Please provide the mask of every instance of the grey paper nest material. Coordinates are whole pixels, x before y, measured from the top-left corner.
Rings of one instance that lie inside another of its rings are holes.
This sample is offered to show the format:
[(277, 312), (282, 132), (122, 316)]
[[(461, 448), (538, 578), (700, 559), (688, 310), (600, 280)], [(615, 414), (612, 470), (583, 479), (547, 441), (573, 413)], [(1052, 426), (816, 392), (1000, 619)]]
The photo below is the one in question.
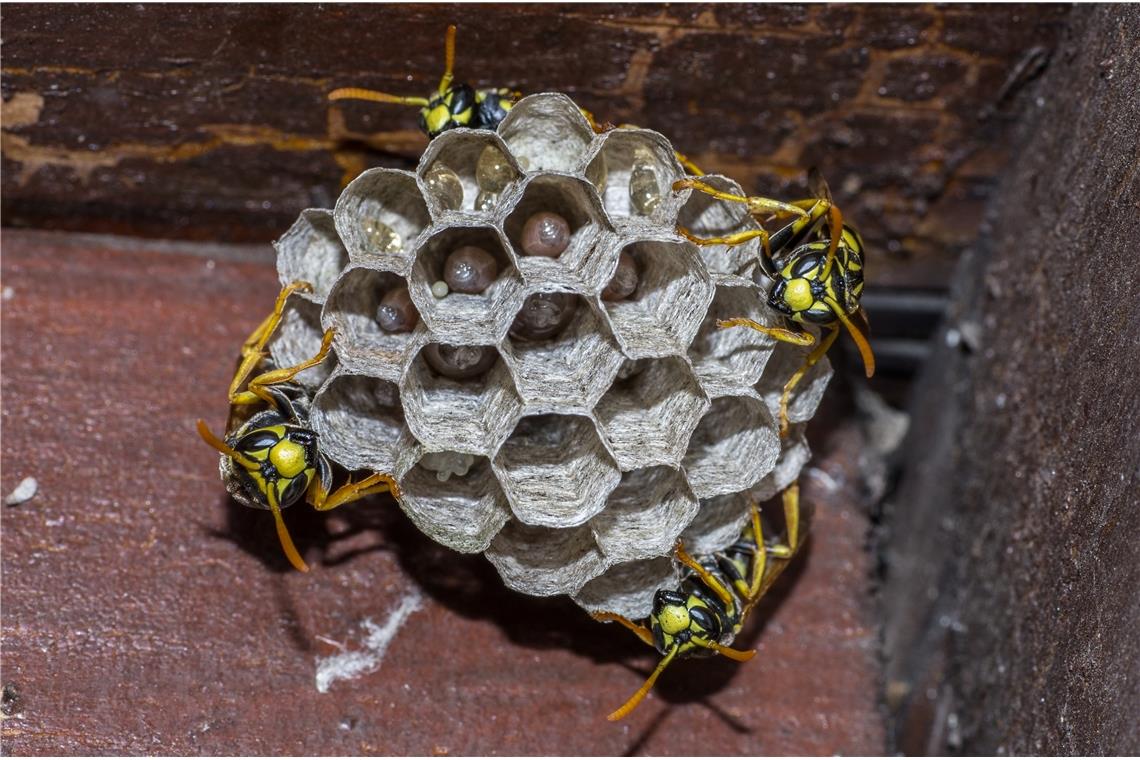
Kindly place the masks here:
[[(700, 249), (674, 233), (679, 220), (698, 235), (722, 234), (756, 225), (740, 206), (670, 189), (683, 173), (666, 138), (646, 129), (620, 129), (596, 136), (569, 98), (547, 93), (520, 100), (496, 132), (454, 129), (431, 141), (415, 174), (387, 169), (368, 170), (346, 188), (333, 211), (308, 210), (277, 244), (280, 281), (308, 280), (315, 289), (291, 298), (283, 329), (270, 348), (282, 366), (315, 354), (324, 328), (335, 327), (334, 359), (298, 378), (313, 390), (312, 421), (327, 456), (348, 468), (392, 472), (403, 488), (402, 508), (422, 531), (456, 551), (485, 553), (511, 588), (537, 595), (569, 594), (586, 609), (614, 611), (635, 619), (648, 615), (656, 589), (677, 584), (677, 571), (667, 556), (679, 535), (698, 553), (731, 544), (747, 517), (750, 492), (767, 499), (795, 479), (808, 456), (801, 423), (781, 442), (776, 424), (780, 389), (802, 360), (803, 350), (778, 343), (750, 329), (717, 330), (716, 318), (743, 317), (774, 325), (776, 317), (764, 305), (764, 288), (736, 274), (758, 255), (755, 246)], [(447, 254), (472, 243), (492, 253), (500, 269), (496, 280), (481, 294), (432, 295)], [(529, 295), (549, 292), (572, 293), (578, 304), (573, 319), (553, 338), (524, 341), (508, 331)], [(571, 242), (558, 258), (524, 255), (520, 243), (526, 218), (539, 211), (554, 211), (570, 222)], [(423, 352), (435, 344), (491, 347), (495, 363), (477, 378), (458, 380), (438, 375)], [(386, 333), (377, 323), (377, 308), (386, 292), (406, 286), (421, 319), (410, 332)], [(825, 359), (800, 386), (790, 409), (793, 424), (811, 418), (831, 374)], [(623, 301), (600, 298), (625, 251), (640, 269), (637, 289)], [(489, 145), (501, 150), (504, 185), (491, 195), (480, 188), (476, 165)], [(459, 181), (441, 185), (432, 178), (446, 168)], [(710, 182), (739, 193), (732, 180), (710, 176)]]

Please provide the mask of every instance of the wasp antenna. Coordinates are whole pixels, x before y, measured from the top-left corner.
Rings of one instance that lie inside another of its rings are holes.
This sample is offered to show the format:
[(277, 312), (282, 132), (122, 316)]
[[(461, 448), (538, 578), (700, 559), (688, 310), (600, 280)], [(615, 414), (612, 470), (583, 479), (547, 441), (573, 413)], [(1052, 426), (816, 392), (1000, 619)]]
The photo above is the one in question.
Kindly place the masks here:
[(730, 648), (713, 641), (702, 641), (694, 639), (694, 642), (728, 658), (738, 662), (745, 662), (753, 658), (756, 654), (756, 650), (750, 650), (744, 651)]
[(871, 378), (875, 370), (875, 359), (869, 342), (864, 332), (851, 321), (836, 301), (827, 298), (826, 301), (855, 342), (865, 366), (865, 373), (867, 378)]
[(301, 572), (308, 572), (309, 568), (297, 550), (291, 539), (283, 519), (283, 515), (277, 500), (275, 489), (271, 486), (265, 490), (270, 509), (273, 514), (279, 539), (286, 556), (294, 567)]
[(337, 89), (329, 93), (327, 98), (331, 101), (348, 99), (422, 107), (428, 105), (428, 98), (397, 96), (377, 91), (358, 88), (347, 87)]
[(659, 663), (653, 672), (638, 691), (634, 693), (626, 703), (606, 717), (608, 721), (617, 721), (622, 719), (635, 709), (650, 691), (661, 673), (675, 657), (678, 651), (678, 647), (674, 646)]
[(457, 27), (453, 24), (448, 26), (445, 38), (445, 69), (439, 85), (439, 96), (444, 96), (450, 87), (453, 80), (453, 71), (455, 55), (456, 35)]
[(248, 469), (256, 469), (258, 465), (251, 459), (240, 453), (228, 445), (221, 439), (212, 433), (204, 421), (199, 419), (196, 426), (199, 434), (204, 440), (209, 445), (224, 455), (229, 457), (239, 464)]

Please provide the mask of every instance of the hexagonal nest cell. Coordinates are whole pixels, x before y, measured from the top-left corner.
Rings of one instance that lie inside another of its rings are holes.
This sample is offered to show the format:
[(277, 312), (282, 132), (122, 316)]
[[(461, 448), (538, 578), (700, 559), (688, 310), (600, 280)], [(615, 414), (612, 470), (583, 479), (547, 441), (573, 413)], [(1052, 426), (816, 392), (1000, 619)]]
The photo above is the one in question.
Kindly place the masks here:
[[(510, 587), (533, 595), (571, 594), (581, 607), (639, 618), (648, 614), (655, 590), (678, 583), (670, 549), (681, 534), (695, 552), (713, 551), (731, 543), (748, 515), (749, 494), (771, 494), (793, 481), (808, 456), (801, 423), (811, 416), (831, 370), (822, 361), (793, 396), (791, 435), (781, 441), (776, 430), (779, 392), (806, 355), (804, 349), (778, 343), (747, 329), (717, 330), (715, 319), (745, 316), (770, 324), (763, 291), (736, 271), (755, 258), (757, 246), (699, 248), (676, 233), (678, 221), (698, 235), (722, 235), (757, 226), (741, 205), (670, 187), (682, 172), (669, 141), (651, 130), (618, 128), (596, 136), (576, 105), (564, 95), (544, 94), (521, 99), (496, 131), (453, 130), (431, 142), (415, 174), (387, 169), (368, 170), (346, 187), (333, 212), (308, 210), (277, 244), (281, 281), (309, 280), (315, 291), (289, 299), (281, 331), (270, 346), (275, 362), (284, 365), (308, 359), (320, 345), (322, 327), (335, 329), (332, 358), (300, 377), (314, 395), (311, 415), (324, 452), (343, 467), (390, 471), (403, 488), (402, 508), (425, 534), (461, 552), (484, 552)], [(489, 285), (474, 294), (444, 287), (447, 256), (467, 244), (485, 249), (499, 269)], [(570, 243), (557, 255), (528, 255), (523, 239), (525, 222), (539, 212), (557, 213), (568, 222)], [(740, 191), (729, 179), (705, 177), (717, 187)], [(497, 197), (476, 201), (492, 188)]]

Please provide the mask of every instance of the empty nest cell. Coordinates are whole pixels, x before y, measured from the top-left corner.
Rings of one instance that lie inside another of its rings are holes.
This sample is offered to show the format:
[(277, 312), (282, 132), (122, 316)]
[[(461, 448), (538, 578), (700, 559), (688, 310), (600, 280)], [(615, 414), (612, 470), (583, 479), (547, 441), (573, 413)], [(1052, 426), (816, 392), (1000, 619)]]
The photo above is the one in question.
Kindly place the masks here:
[[(749, 214), (745, 204), (736, 202), (719, 200), (706, 193), (692, 190), (678, 215), (677, 223), (695, 236), (701, 238), (718, 238), (749, 230), (761, 229), (761, 225)], [(762, 251), (760, 240), (754, 238), (743, 244), (731, 247), (723, 245), (699, 246), (700, 254), (711, 273), (743, 275), (758, 262)], [(736, 195), (745, 194), (739, 184), (729, 178), (718, 175), (704, 175), (700, 180), (720, 191)]]
[[(775, 347), (771, 357), (755, 389), (765, 401), (774, 416), (778, 418), (780, 402), (785, 384), (804, 364), (812, 348), (779, 343)], [(802, 377), (790, 395), (787, 412), (790, 423), (805, 422), (811, 419), (817, 409), (833, 373), (830, 362), (826, 355)]]
[[(275, 364), (281, 368), (294, 366), (315, 357), (321, 348), (324, 333), (320, 323), (320, 306), (302, 297), (301, 293), (293, 293), (287, 300), (280, 324), (268, 343), (269, 352)], [(311, 391), (320, 386), (328, 377), (336, 364), (336, 357), (331, 355), (322, 362), (297, 374), (293, 380)]]
[(380, 378), (345, 373), (340, 369), (316, 395), (311, 412), (311, 424), (320, 437), (321, 451), (349, 470), (363, 469), (392, 474), (398, 479), (419, 457), (419, 446), (406, 427), (399, 391), (394, 383)]
[(652, 559), (636, 561), (615, 565), (584, 585), (574, 596), (574, 601), (589, 612), (614, 612), (634, 621), (648, 617), (653, 610), (653, 598), (657, 590), (663, 588), (677, 588), (680, 575), (671, 557), (657, 557)]
[(775, 340), (758, 331), (743, 327), (719, 328), (717, 321), (735, 318), (748, 318), (769, 326), (783, 326), (781, 319), (765, 306), (757, 289), (738, 279), (739, 286), (718, 286), (712, 303), (688, 352), (696, 373), (707, 390), (714, 395), (722, 395), (751, 387), (758, 382), (772, 353)]
[(558, 172), (572, 172), (577, 170), (595, 135), (576, 104), (568, 96), (558, 93), (545, 93), (526, 97), (517, 102), (497, 130), (512, 153), (527, 172), (549, 171)]
[[(548, 337), (527, 338), (535, 333), (512, 329), (502, 347), (515, 378), (518, 391), (529, 411), (570, 410), (589, 412), (610, 385), (624, 360), (605, 322), (592, 304), (582, 296), (566, 293), (551, 294), (537, 293), (542, 302), (533, 305), (529, 297), (524, 303), (524, 310), (531, 308), (548, 312), (549, 320), (568, 320), (563, 326), (553, 325), (556, 332)], [(572, 311), (568, 318), (558, 310)]]
[(709, 405), (709, 400), (683, 359), (672, 358), (640, 360), (622, 370), (624, 379), (617, 380), (599, 402), (594, 411), (604, 434), (623, 471), (657, 465), (679, 466), (687, 448), (690, 437)]
[(591, 529), (586, 525), (561, 529), (526, 525), (517, 520), (510, 520), (493, 540), (485, 555), (496, 568), (508, 587), (529, 594), (543, 596), (575, 593), (588, 581), (598, 575), (605, 568), (605, 562), (595, 543)]
[(756, 398), (741, 396), (726, 396), (714, 400), (711, 407), (695, 430), (683, 463), (690, 484), (695, 494), (702, 499), (743, 490), (751, 487), (773, 468), (781, 448), (776, 424), (768, 408)]
[(604, 447), (589, 417), (551, 414), (523, 417), (493, 460), (495, 469), (514, 514), (524, 524), (558, 528), (581, 525), (602, 510), (610, 493), (621, 479), (620, 471)]
[(331, 210), (309, 209), (302, 212), (298, 219), (292, 226), (274, 245), (280, 283), (284, 286), (297, 281), (308, 282), (312, 287), (312, 292), (300, 294), (312, 302), (323, 303), (333, 285), (348, 262), (348, 254), (336, 231)]
[(666, 467), (653, 467), (624, 473), (620, 484), (610, 495), (606, 509), (590, 521), (598, 546), (609, 562), (616, 563), (669, 555), (677, 538), (693, 519), (700, 506), (680, 471)]

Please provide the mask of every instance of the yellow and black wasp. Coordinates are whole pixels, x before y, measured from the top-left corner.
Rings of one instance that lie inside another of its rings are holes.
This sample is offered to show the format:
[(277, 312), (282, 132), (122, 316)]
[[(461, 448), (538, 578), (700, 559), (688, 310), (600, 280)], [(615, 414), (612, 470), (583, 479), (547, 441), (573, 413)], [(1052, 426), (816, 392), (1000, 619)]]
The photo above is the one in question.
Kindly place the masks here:
[(804, 542), (809, 525), (800, 510), (798, 484), (793, 484), (782, 494), (785, 525), (783, 541), (765, 542), (758, 506), (753, 503), (750, 520), (738, 540), (724, 550), (696, 558), (689, 555), (679, 540), (674, 550), (675, 558), (687, 569), (679, 590), (663, 589), (656, 593), (652, 612), (646, 624), (636, 623), (616, 613), (595, 613), (595, 620), (619, 622), (664, 656), (642, 686), (620, 707), (607, 717), (611, 722), (622, 719), (635, 709), (650, 691), (663, 670), (675, 659), (719, 654), (737, 661), (747, 661), (756, 654), (755, 650), (746, 651), (730, 648), (751, 610), (783, 571)]
[(476, 89), (465, 83), (453, 83), (453, 71), (455, 52), (456, 26), (451, 24), (447, 29), (445, 45), (445, 70), (436, 92), (428, 97), (416, 97), (398, 96), (376, 91), (352, 87), (336, 89), (328, 95), (329, 100), (352, 99), (420, 107), (419, 126), (431, 139), (448, 130), (459, 127), (494, 130), (522, 94), (505, 88)]
[[(304, 499), (319, 511), (326, 511), (374, 493), (390, 492), (398, 498), (399, 489), (391, 476), (377, 472), (333, 490), (333, 469), (330, 460), (320, 451), (318, 436), (309, 426), (309, 400), (306, 392), (292, 381), (299, 372), (322, 363), (331, 349), (333, 330), (326, 331), (317, 355), (289, 368), (274, 368), (265, 347), (281, 321), (288, 297), (295, 292), (312, 289), (308, 283), (295, 282), (282, 288), (273, 311), (245, 341), (229, 391), (230, 413), (225, 440), (216, 436), (201, 419), (196, 428), (204, 441), (223, 455), (221, 469), (228, 491), (244, 506), (271, 510), (286, 558), (300, 571), (309, 570), (291, 540), (282, 515), (282, 510)], [(262, 403), (266, 407), (250, 414), (251, 409)]]
[[(762, 251), (758, 273), (773, 281), (767, 302), (770, 307), (800, 325), (815, 325), (828, 330), (798, 370), (784, 386), (780, 409), (780, 434), (785, 435), (788, 428), (787, 408), (791, 393), (806, 373), (821, 359), (837, 338), (841, 327), (846, 328), (859, 350), (868, 379), (874, 374), (875, 361), (868, 339), (869, 329), (865, 312), (860, 304), (864, 281), (864, 245), (855, 228), (844, 224), (842, 215), (822, 177), (813, 170), (808, 181), (817, 197), (778, 205), (765, 198), (741, 196), (721, 191), (699, 180), (686, 178), (673, 184), (674, 191), (690, 188), (722, 200), (746, 204), (751, 215), (761, 223), (767, 215), (787, 215), (789, 205), (797, 212), (794, 219), (772, 234), (763, 229), (749, 230), (718, 238), (698, 238), (680, 226), (677, 232), (698, 245), (738, 245), (756, 238), (761, 239)], [(752, 319), (736, 318), (716, 322), (720, 328), (744, 326), (761, 332), (777, 340), (803, 346), (817, 344), (816, 335), (801, 329), (793, 330), (763, 326)]]

